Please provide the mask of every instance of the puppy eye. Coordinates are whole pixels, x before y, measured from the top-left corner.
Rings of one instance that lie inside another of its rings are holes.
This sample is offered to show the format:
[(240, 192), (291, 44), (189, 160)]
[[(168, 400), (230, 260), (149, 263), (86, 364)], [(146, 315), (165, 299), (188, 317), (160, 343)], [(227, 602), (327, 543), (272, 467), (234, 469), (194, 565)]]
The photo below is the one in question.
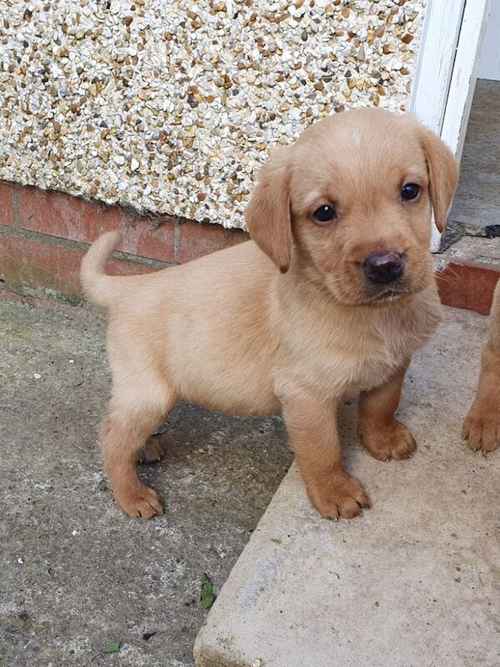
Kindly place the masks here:
[(334, 205), (324, 205), (320, 207), (313, 213), (313, 217), (315, 221), (320, 224), (324, 224), (330, 222), (336, 218), (336, 210)]
[(408, 183), (403, 186), (401, 190), (401, 198), (406, 201), (412, 200), (418, 197), (420, 193), (421, 189), (419, 185), (412, 183)]

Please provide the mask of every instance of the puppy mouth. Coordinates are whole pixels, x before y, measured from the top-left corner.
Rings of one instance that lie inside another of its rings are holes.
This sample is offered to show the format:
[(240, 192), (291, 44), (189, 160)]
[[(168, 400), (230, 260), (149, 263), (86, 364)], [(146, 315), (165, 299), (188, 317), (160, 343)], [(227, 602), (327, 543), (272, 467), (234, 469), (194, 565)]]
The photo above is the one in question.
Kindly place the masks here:
[(357, 297), (353, 298), (348, 296), (343, 298), (338, 299), (340, 303), (353, 306), (377, 306), (394, 304), (402, 302), (421, 290), (412, 288), (407, 285), (392, 285), (390, 286), (385, 286), (375, 292), (371, 290), (367, 293), (358, 293)]
[(367, 301), (369, 303), (384, 303), (398, 301), (414, 293), (416, 291), (411, 289), (406, 285), (390, 285), (378, 290), (376, 294), (370, 295)]

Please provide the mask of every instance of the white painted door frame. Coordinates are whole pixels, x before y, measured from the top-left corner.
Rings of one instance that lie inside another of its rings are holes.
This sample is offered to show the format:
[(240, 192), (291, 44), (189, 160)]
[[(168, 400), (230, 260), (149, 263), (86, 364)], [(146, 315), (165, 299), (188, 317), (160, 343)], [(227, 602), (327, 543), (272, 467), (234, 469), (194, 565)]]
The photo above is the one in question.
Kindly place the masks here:
[[(478, 69), (478, 60), (483, 33), (490, 7), (490, 0), (428, 0), (427, 5), (410, 108), (424, 124), (437, 133), (454, 152), (458, 160), (461, 158)], [(439, 234), (434, 225), (433, 234), (433, 249), (436, 250), (439, 243)]]

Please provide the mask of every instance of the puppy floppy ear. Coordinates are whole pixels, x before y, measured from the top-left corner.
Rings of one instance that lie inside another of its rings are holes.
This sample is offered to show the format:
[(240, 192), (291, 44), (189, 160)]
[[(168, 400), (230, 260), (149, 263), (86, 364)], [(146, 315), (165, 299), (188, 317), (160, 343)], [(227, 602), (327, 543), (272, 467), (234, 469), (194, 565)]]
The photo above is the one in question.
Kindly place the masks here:
[(292, 240), (290, 203), (290, 166), (288, 158), (289, 149), (280, 148), (274, 150), (268, 163), (261, 169), (257, 184), (245, 213), (246, 224), (251, 237), (259, 247), (274, 263), (283, 274), (287, 271), (291, 262)]
[(421, 140), (426, 159), (430, 183), (430, 194), (436, 225), (440, 232), (443, 231), (458, 181), (458, 166), (452, 152), (438, 136), (429, 130), (421, 128)]

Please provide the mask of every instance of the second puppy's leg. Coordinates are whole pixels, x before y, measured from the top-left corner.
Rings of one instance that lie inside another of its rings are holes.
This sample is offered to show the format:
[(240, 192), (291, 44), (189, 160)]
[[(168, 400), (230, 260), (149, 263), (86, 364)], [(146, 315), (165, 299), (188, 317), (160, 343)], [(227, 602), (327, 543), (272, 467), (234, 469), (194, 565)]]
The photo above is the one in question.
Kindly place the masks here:
[(293, 450), (311, 502), (324, 518), (351, 518), (359, 514), (362, 508), (370, 506), (369, 500), (360, 483), (346, 472), (342, 464), (341, 448), (338, 439), (335, 401), (320, 401), (316, 398), (303, 395), (289, 396), (283, 400), (283, 412), (289, 436), (290, 445)]
[(474, 401), (464, 422), (463, 434), (471, 448), (475, 450), (480, 450), (485, 454), (494, 450), (500, 446), (500, 279), (496, 288), (491, 311), (489, 338), (483, 349), (481, 357), (481, 370), (477, 393)]

